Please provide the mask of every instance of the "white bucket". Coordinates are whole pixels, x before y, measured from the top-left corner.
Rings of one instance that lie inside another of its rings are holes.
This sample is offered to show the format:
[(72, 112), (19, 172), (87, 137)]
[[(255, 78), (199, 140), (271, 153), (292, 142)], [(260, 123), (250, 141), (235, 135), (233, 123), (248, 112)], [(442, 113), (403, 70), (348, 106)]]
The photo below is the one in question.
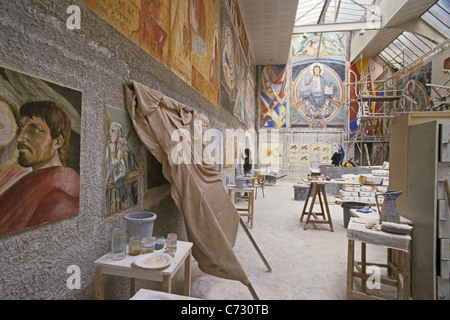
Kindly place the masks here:
[(127, 223), (127, 231), (128, 237), (139, 237), (143, 238), (152, 237), (154, 221), (157, 217), (156, 213), (148, 212), (132, 212), (125, 215), (124, 218)]
[(236, 187), (239, 188), (245, 188), (246, 186), (246, 180), (250, 179), (248, 178), (246, 178), (242, 176), (237, 176), (235, 179)]

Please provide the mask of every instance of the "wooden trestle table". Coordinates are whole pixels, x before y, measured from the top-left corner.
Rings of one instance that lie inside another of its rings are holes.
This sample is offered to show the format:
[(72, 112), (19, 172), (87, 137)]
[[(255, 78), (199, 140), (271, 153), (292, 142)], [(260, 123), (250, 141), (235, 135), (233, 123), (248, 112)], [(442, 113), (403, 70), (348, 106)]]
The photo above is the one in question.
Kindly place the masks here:
[[(300, 218), (300, 222), (302, 222), (305, 215), (306, 215), (306, 219), (304, 227), (304, 230), (307, 230), (309, 223), (318, 224), (328, 224), (330, 227), (330, 231), (334, 232), (334, 230), (325, 190), (325, 185), (329, 184), (350, 185), (360, 185), (359, 181), (345, 180), (338, 180), (332, 179), (328, 181), (326, 180), (311, 180), (311, 181), (306, 178), (302, 178), (303, 182), (310, 184), (310, 187), (308, 191), (303, 209)], [(315, 212), (313, 211), (316, 198), (318, 198), (321, 210), (320, 212)], [(308, 204), (310, 200), (311, 193), (313, 193), (312, 199), (308, 210)], [(319, 219), (319, 216), (322, 216), (322, 220)], [(310, 219), (312, 215), (314, 219)]]

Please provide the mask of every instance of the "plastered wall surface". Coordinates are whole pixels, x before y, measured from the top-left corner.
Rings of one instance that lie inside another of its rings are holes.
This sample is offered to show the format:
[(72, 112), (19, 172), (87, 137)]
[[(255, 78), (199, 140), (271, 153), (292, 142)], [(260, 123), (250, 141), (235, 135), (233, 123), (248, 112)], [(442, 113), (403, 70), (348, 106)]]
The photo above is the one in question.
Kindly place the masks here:
[[(82, 91), (81, 147), (80, 172), (81, 182), (80, 211), (77, 216), (0, 237), (0, 299), (94, 299), (94, 261), (110, 250), (110, 236), (113, 226), (125, 227), (124, 214), (137, 210), (148, 210), (156, 213), (158, 217), (155, 223), (154, 234), (165, 235), (170, 232), (176, 232), (181, 240), (186, 240), (183, 219), (170, 196), (169, 186), (160, 187), (147, 193), (140, 188), (139, 205), (108, 217), (104, 215), (104, 195), (105, 105), (125, 110), (124, 82), (132, 79), (159, 91), (208, 115), (211, 127), (246, 128), (231, 112), (215, 107), (201, 95), (129, 40), (125, 38), (87, 8), (81, 1), (26, 0), (22, 1), (0, 1), (0, 66), (71, 88)], [(129, 280), (106, 276), (106, 299), (129, 299)], [(66, 21), (70, 14), (66, 10), (72, 4), (81, 8), (81, 30), (69, 30), (66, 26)], [(66, 269), (73, 265), (79, 266), (81, 273), (81, 289), (68, 289), (67, 282), (70, 275)], [(254, 114), (249, 113), (247, 122), (252, 126)], [(232, 168), (227, 168), (220, 175), (226, 175)]]

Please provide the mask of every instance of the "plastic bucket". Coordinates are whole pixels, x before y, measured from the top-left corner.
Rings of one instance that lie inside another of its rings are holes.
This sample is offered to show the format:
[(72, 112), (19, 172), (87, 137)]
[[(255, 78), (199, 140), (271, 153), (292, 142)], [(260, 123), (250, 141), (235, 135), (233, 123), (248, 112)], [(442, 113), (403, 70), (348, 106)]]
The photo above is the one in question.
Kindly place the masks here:
[(239, 188), (243, 188), (247, 187), (245, 186), (246, 180), (249, 178), (241, 177), (243, 176), (239, 176), (235, 178), (236, 187)]
[(148, 212), (132, 212), (125, 215), (124, 218), (127, 223), (127, 229), (128, 237), (139, 237), (143, 238), (152, 237), (154, 221), (157, 217), (156, 213)]
[(305, 201), (309, 189), (309, 185), (307, 184), (298, 184), (293, 186), (294, 190), (294, 199), (298, 201)]
[(360, 209), (366, 206), (368, 204), (353, 202), (345, 202), (347, 203), (343, 203), (341, 206), (343, 209), (343, 213), (344, 227), (347, 228), (351, 217), (350, 209)]

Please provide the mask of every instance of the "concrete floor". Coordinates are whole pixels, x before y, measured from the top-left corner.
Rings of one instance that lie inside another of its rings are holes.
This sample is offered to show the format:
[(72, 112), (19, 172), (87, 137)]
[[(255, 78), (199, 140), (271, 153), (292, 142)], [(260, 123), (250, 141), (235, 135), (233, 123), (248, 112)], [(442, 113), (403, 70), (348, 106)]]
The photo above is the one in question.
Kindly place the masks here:
[[(260, 257), (241, 227), (239, 227), (236, 243), (234, 250), (240, 262), (247, 274), (260, 300), (341, 300), (346, 299), (347, 244), (346, 231), (343, 224), (343, 210), (340, 205), (329, 203), (335, 232), (331, 232), (329, 226), (324, 224), (315, 226), (310, 224), (308, 230), (303, 229), (304, 223), (299, 221), (304, 202), (294, 200), (294, 194), (293, 183), (278, 183), (272, 186), (266, 186), (264, 199), (259, 189), (254, 212), (254, 224), (250, 232), (273, 270), (270, 274)], [(240, 282), (222, 279), (208, 275), (199, 270), (194, 260), (192, 266), (192, 275), (191, 296), (198, 298), (210, 300), (249, 300), (253, 299), (248, 289)], [(380, 247), (367, 245), (367, 261), (386, 262), (386, 250)], [(359, 244), (355, 253), (359, 256)], [(237, 205), (245, 205), (242, 200)]]

